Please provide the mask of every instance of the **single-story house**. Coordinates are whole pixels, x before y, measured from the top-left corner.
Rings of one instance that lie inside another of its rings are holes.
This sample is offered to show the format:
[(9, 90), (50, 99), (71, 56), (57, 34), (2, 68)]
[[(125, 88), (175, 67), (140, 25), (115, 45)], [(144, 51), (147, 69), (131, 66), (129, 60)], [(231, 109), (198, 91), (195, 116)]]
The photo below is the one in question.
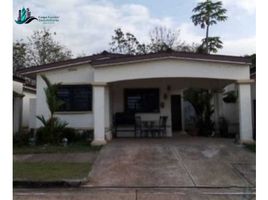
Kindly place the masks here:
[(32, 80), (28, 78), (22, 76), (18, 74), (14, 73), (13, 76), (13, 133), (18, 133), (18, 132), (23, 130), (28, 131), (30, 126), (31, 127), (32, 127), (30, 119), (30, 101), (35, 101), (36, 98), (35, 81)]
[[(215, 112), (215, 122), (219, 118), (222, 112), (221, 100), (223, 90), (226, 86), (234, 84), (238, 91), (239, 95), (238, 100), (237, 117), (241, 142), (248, 142), (252, 141), (252, 128), (251, 83), (253, 82), (250, 78), (250, 67), (251, 61), (247, 58), (243, 57), (219, 55), (213, 55), (179, 52), (164, 52), (142, 55), (128, 55), (114, 54), (104, 51), (103, 53), (24, 69), (19, 71), (22, 75), (31, 77), (36, 79), (37, 86), (36, 91), (36, 102), (32, 102), (35, 106), (35, 112), (30, 116), (43, 115), (48, 118), (49, 113), (43, 88), (45, 84), (40, 75), (45, 75), (53, 83), (63, 83), (59, 91), (59, 96), (65, 101), (65, 105), (56, 113), (59, 118), (67, 122), (70, 127), (81, 129), (94, 129), (94, 139), (93, 144), (99, 145), (104, 144), (112, 137), (111, 131), (113, 127), (113, 118), (116, 113), (122, 113), (133, 112), (145, 120), (157, 120), (161, 116), (167, 116), (167, 136), (172, 136), (174, 131), (185, 130), (183, 91), (188, 88), (201, 88), (213, 90), (215, 98), (214, 102)], [(35, 118), (35, 128), (41, 127), (41, 123)]]

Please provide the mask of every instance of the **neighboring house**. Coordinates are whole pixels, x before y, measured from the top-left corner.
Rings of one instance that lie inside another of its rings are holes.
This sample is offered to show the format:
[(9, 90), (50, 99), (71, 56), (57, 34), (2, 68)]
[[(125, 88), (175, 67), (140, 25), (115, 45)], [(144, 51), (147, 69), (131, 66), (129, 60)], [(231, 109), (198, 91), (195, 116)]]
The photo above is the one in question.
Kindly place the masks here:
[[(152, 54), (131, 56), (127, 55), (112, 54), (105, 52), (100, 54), (44, 65), (29, 68), (21, 70), (20, 73), (31, 78), (36, 78), (37, 84), (36, 115), (40, 115), (49, 116), (49, 111), (47, 107), (44, 91), (45, 84), (40, 75), (46, 75), (49, 80), (54, 83), (62, 82), (62, 86), (59, 90), (59, 97), (65, 101), (64, 106), (56, 113), (59, 118), (69, 123), (69, 126), (78, 129), (94, 129), (94, 139), (93, 144), (105, 144), (111, 137), (111, 132), (113, 125), (113, 116), (117, 113), (125, 113), (134, 112), (145, 120), (158, 120), (160, 116), (168, 116), (168, 126), (167, 135), (172, 136), (175, 131), (185, 130), (183, 91), (188, 88), (198, 87), (208, 89), (215, 91), (215, 119), (220, 118), (220, 97), (224, 87), (231, 84), (235, 84), (239, 92), (238, 103), (238, 114), (240, 138), (241, 142), (252, 142), (251, 88), (251, 83), (249, 70), (250, 62), (248, 58), (243, 57), (176, 52), (165, 52)], [(37, 120), (35, 128), (41, 127), (41, 123)]]
[[(14, 74), (13, 77), (13, 133), (17, 133), (22, 130), (27, 130), (31, 128), (35, 128), (35, 125), (30, 125), (30, 110), (35, 108), (30, 108), (30, 102), (36, 97), (35, 82), (28, 78), (22, 76), (18, 74)], [(34, 122), (35, 124), (35, 119)]]
[(20, 77), (13, 75), (13, 133), (17, 133), (19, 132), (22, 125), (22, 112), (23, 96), (24, 98), (23, 91), (23, 85), (25, 80)]

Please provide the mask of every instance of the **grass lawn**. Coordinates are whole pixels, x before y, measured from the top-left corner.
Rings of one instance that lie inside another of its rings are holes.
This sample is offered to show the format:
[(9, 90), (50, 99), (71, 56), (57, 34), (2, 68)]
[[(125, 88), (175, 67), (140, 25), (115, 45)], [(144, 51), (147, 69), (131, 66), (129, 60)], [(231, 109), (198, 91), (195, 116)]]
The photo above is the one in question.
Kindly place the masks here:
[(251, 151), (256, 153), (256, 144), (245, 144), (245, 147)]
[(18, 179), (22, 180), (39, 181), (57, 181), (65, 179), (79, 179), (87, 177), (91, 168), (91, 164), (89, 163), (63, 163), (55, 162), (57, 163), (49, 162), (39, 162), (35, 163), (23, 162), (14, 162), (13, 165), (13, 172), (14, 180), (18, 180)]
[(49, 145), (31, 146), (13, 146), (13, 154), (29, 154), (48, 153), (71, 153), (82, 152), (99, 151), (101, 148), (101, 146), (90, 146), (90, 144), (88, 143), (73, 143), (75, 144), (71, 144), (66, 147), (58, 145)]

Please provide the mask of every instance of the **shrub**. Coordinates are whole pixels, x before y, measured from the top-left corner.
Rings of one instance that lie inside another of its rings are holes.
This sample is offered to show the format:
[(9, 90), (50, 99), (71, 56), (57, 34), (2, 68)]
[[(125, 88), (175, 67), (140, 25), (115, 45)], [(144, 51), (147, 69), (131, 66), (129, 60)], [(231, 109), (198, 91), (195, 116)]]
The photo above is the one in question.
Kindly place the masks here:
[(44, 126), (39, 128), (37, 131), (36, 136), (36, 140), (38, 144), (49, 144), (47, 143), (54, 144), (59, 144), (61, 139), (61, 134), (62, 136), (63, 131), (67, 125), (67, 123), (66, 122), (62, 122), (57, 118), (56, 117), (46, 120), (45, 120), (43, 116), (41, 117), (40, 118), (40, 122), (42, 118), (42, 122)]
[(53, 132), (55, 133), (53, 134), (50, 133), (48, 128), (46, 127), (41, 127), (37, 129), (36, 134), (36, 141), (38, 145), (47, 144), (59, 144), (61, 143), (63, 138), (67, 138), (68, 139), (68, 143), (85, 142), (89, 142), (93, 140), (94, 135), (93, 130), (83, 130), (83, 131), (79, 133), (76, 129), (68, 127), (57, 129), (58, 130)]
[(47, 131), (46, 127), (41, 127), (37, 129), (36, 134), (36, 140), (37, 144), (45, 144), (49, 143), (50, 139), (51, 140), (49, 132), (48, 134), (48, 129)]
[(62, 131), (61, 135), (60, 136), (61, 140), (63, 138), (67, 138), (69, 143), (71, 142), (75, 142), (79, 139), (75, 129), (73, 128), (64, 128)]
[(190, 102), (194, 108), (197, 116), (196, 119), (196, 124), (195, 124), (199, 131), (199, 135), (206, 136), (211, 136), (215, 129), (214, 124), (215, 126), (214, 121), (211, 120), (212, 116), (214, 112), (214, 107), (211, 103), (212, 97), (213, 97), (213, 93), (209, 90), (203, 89), (194, 89), (190, 88), (190, 89), (184, 91), (184, 98), (185, 100)]
[(94, 133), (93, 130), (85, 130), (85, 132), (84, 130), (82, 134), (82, 138), (85, 142), (85, 140), (92, 141), (93, 141), (94, 137)]
[(33, 136), (29, 133), (19, 133), (21, 132), (17, 133), (14, 135), (13, 136), (13, 145), (16, 146), (25, 146), (29, 144), (29, 138), (30, 138)]
[(77, 141), (80, 142), (87, 142), (92, 141), (94, 136), (93, 131), (94, 130), (83, 130), (82, 132), (76, 135), (77, 137)]

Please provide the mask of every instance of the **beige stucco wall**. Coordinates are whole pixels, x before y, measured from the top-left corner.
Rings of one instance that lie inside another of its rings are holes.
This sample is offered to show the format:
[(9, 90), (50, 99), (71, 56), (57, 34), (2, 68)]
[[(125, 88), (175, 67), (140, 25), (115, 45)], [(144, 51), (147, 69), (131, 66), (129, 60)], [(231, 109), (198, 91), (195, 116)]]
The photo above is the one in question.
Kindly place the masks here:
[(230, 80), (249, 79), (249, 68), (244, 65), (239, 64), (221, 63), (217, 62), (199, 61), (184, 60), (174, 59), (168, 59), (164, 60), (151, 61), (135, 63), (130, 63), (119, 65), (110, 66), (102, 67), (98, 67), (95, 71), (94, 80), (97, 82), (112, 82), (117, 81), (137, 79), (156, 78), (162, 78), (182, 77), (201, 78), (224, 79)]
[(23, 93), (24, 95), (23, 100), (23, 104), (22, 119), (23, 119), (22, 122), (22, 126), (25, 127), (29, 127), (30, 115), (30, 99), (32, 99), (36, 98), (36, 94), (33, 93), (28, 91), (24, 91)]
[(17, 81), (13, 81), (13, 91), (17, 93), (22, 94), (23, 92), (23, 83)]

